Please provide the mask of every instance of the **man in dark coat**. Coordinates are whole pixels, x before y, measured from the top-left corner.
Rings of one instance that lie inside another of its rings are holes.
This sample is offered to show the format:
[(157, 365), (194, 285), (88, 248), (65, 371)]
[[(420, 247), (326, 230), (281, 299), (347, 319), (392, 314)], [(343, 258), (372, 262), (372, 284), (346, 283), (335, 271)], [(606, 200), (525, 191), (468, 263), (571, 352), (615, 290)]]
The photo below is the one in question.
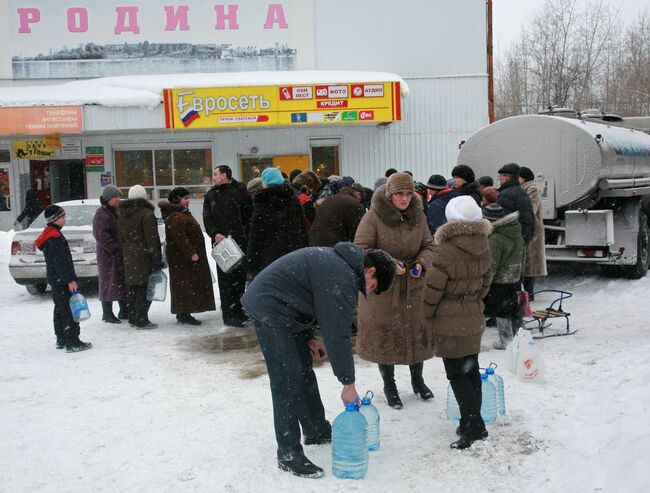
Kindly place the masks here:
[(449, 201), (459, 195), (459, 191), (448, 186), (447, 181), (444, 176), (435, 174), (430, 177), (426, 186), (430, 191), (431, 198), (427, 210), (427, 222), (431, 233), (433, 236), (438, 228), (447, 222), (445, 214), (445, 209)]
[(134, 185), (129, 190), (128, 199), (119, 203), (117, 211), (118, 238), (122, 247), (126, 281), (128, 288), (128, 299), (129, 323), (139, 329), (151, 329), (158, 326), (149, 321), (148, 312), (151, 302), (147, 300), (146, 294), (149, 276), (153, 271), (162, 267), (161, 245), (153, 206), (147, 199), (147, 191), (140, 185)]
[(516, 211), (519, 212), (519, 222), (521, 226), (523, 238), (527, 248), (533, 238), (535, 229), (535, 218), (532, 203), (526, 191), (521, 187), (519, 182), (520, 168), (516, 163), (510, 163), (505, 165), (498, 170), (501, 185), (499, 189), (499, 196), (496, 202), (509, 214)]
[(326, 246), (331, 247), (340, 242), (353, 242), (354, 238), (359, 223), (365, 212), (361, 202), (361, 191), (351, 187), (345, 187), (338, 193), (326, 199), (318, 208), (314, 222), (309, 232), (309, 245), (314, 246)]
[[(244, 307), (251, 318), (267, 365), (271, 388), (276, 439), (278, 444), (277, 456), (279, 468), (302, 477), (319, 478), (324, 472), (305, 457), (300, 442), (300, 425), (302, 425), (306, 444), (328, 443), (331, 439), (331, 430), (325, 418), (315, 375), (311, 366), (310, 353), (314, 359), (323, 358), (326, 349), (334, 373), (343, 386), (341, 397), (344, 402), (358, 402), (351, 339), (351, 328), (359, 293), (380, 293), (390, 288), (396, 271), (395, 261), (385, 252), (376, 249), (364, 256), (360, 247), (350, 243), (339, 243), (332, 248), (314, 247), (297, 250), (277, 260), (261, 272), (250, 285), (242, 300)], [(314, 339), (310, 331), (314, 323), (318, 323), (325, 345)]]
[(204, 235), (199, 224), (189, 211), (189, 190), (183, 187), (176, 187), (169, 192), (168, 200), (160, 201), (159, 206), (165, 224), (166, 238), (166, 256), (169, 267), (171, 303), (171, 313), (176, 315), (177, 323), (189, 325), (200, 325), (202, 322), (193, 317), (192, 313), (211, 311), (215, 310), (215, 302), (211, 276), (205, 245)]
[[(229, 166), (222, 165), (214, 169), (213, 176), (214, 186), (206, 193), (203, 208), (203, 219), (205, 230), (213, 243), (217, 243), (230, 235), (237, 243), (243, 252), (247, 252), (250, 219), (252, 210), (252, 200), (244, 184), (240, 183), (232, 178), (232, 171)], [(220, 295), (222, 316), (224, 324), (231, 326), (243, 326), (247, 320), (240, 301), (245, 289), (246, 279), (246, 272), (244, 266), (240, 266), (226, 274), (218, 267), (217, 277)]]
[[(93, 235), (96, 241), (96, 249), (98, 269), (99, 297), (102, 304), (102, 321), (109, 323), (120, 323), (120, 319), (128, 318), (127, 299), (127, 288), (124, 273), (122, 249), (118, 239), (117, 226), (117, 214), (116, 209), (122, 197), (121, 191), (113, 185), (106, 185), (102, 191), (100, 198), (102, 206), (97, 210), (93, 219)], [(118, 301), (120, 308), (117, 318), (112, 312), (112, 301)]]

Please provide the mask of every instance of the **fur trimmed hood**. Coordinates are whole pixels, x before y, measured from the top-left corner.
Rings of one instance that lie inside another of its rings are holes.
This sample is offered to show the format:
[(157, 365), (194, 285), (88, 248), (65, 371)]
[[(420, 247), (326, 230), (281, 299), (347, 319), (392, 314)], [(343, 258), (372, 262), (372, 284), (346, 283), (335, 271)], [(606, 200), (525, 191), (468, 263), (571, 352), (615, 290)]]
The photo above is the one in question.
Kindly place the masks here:
[(178, 204), (171, 203), (167, 200), (161, 200), (158, 204), (159, 209), (160, 209), (163, 220), (165, 220), (173, 213), (188, 213), (189, 215), (189, 210)]
[(519, 212), (515, 210), (515, 212), (508, 214), (501, 218), (495, 221), (491, 222), (492, 228), (494, 230), (501, 227), (506, 226), (518, 221), (519, 216)]
[(374, 210), (378, 217), (387, 225), (392, 227), (397, 225), (402, 221), (406, 222), (412, 225), (416, 225), (425, 220), (425, 216), (423, 210), (422, 201), (418, 195), (414, 194), (412, 199), (408, 207), (405, 211), (400, 211), (395, 207), (387, 196), (385, 190), (386, 186), (384, 184), (374, 192), (371, 203), (371, 210)]
[[(481, 220), (475, 222), (457, 221), (444, 224), (437, 230), (434, 239), (434, 244), (439, 245), (446, 242), (451, 242), (459, 248), (468, 253), (475, 255), (482, 255), (489, 247), (487, 237), (492, 233), (492, 226), (488, 220)], [(483, 241), (477, 242), (475, 237), (482, 237)]]
[(117, 208), (124, 216), (129, 216), (136, 213), (138, 209), (147, 208), (151, 210), (151, 211), (155, 211), (155, 206), (146, 199), (137, 198), (139, 199), (128, 199), (120, 201)]

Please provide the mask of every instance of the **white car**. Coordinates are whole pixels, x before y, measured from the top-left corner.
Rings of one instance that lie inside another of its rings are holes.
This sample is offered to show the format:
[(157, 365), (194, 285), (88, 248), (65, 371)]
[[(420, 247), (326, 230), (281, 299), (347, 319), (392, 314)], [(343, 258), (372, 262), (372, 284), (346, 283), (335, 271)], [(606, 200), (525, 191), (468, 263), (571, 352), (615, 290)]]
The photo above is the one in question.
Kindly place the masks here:
[[(67, 240), (71, 251), (76, 274), (80, 282), (97, 282), (98, 272), (96, 254), (96, 244), (92, 231), (92, 223), (95, 213), (100, 206), (100, 199), (85, 199), (62, 202), (57, 204), (66, 210), (66, 223), (63, 229), (63, 233)], [(33, 295), (44, 293), (47, 287), (46, 267), (43, 253), (35, 247), (34, 243), (45, 227), (46, 221), (42, 212), (29, 228), (15, 233), (11, 246), (11, 256), (9, 262), (9, 271), (16, 283), (26, 286), (28, 292)], [(161, 242), (165, 239), (164, 225), (161, 219), (158, 219)]]

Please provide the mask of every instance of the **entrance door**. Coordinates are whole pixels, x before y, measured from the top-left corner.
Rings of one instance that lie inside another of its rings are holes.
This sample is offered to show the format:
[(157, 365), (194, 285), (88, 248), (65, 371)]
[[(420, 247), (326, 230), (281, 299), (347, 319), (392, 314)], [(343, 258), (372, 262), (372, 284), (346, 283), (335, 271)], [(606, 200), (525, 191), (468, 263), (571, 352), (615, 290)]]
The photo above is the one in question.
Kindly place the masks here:
[(30, 161), (30, 166), (31, 186), (36, 192), (39, 201), (43, 207), (54, 203), (85, 198), (85, 170), (83, 161), (79, 160), (60, 160), (55, 161)]

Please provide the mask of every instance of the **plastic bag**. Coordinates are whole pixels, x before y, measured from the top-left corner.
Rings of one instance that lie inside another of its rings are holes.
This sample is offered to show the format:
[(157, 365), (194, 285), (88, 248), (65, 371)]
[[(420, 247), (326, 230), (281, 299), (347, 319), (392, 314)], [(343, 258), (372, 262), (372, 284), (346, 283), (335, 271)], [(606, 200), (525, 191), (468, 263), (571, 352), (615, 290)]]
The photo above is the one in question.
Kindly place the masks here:
[(518, 304), (520, 311), (521, 316), (526, 317), (532, 317), (533, 313), (532, 308), (530, 304), (529, 294), (526, 290), (517, 291), (517, 298)]
[(544, 369), (543, 355), (541, 345), (535, 341), (529, 331), (520, 328), (515, 337), (506, 348), (506, 363), (507, 369), (516, 375), (520, 380), (527, 381), (539, 381), (543, 375)]

